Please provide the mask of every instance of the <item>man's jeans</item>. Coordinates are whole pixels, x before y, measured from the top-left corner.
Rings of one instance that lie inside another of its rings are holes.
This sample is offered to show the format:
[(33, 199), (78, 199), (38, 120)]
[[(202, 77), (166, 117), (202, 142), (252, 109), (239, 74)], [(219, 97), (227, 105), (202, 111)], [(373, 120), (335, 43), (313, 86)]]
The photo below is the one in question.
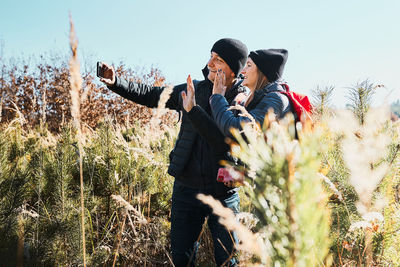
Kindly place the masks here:
[[(178, 267), (183, 266), (187, 267), (191, 258), (190, 266), (194, 266), (196, 254), (199, 244), (197, 241), (206, 217), (209, 216), (208, 221), (208, 226), (212, 235), (214, 247), (214, 254), (215, 260), (218, 266), (222, 265), (234, 252), (234, 242), (237, 242), (236, 235), (228, 230), (218, 222), (219, 217), (212, 213), (211, 208), (196, 198), (198, 193), (209, 194), (209, 192), (202, 190), (189, 188), (178, 181), (175, 181), (173, 189), (171, 219), (171, 246), (174, 265)], [(217, 199), (226, 207), (232, 209), (235, 213), (239, 213), (239, 196), (237, 192), (224, 199)], [(228, 262), (224, 266), (236, 266), (236, 260), (234, 257)]]

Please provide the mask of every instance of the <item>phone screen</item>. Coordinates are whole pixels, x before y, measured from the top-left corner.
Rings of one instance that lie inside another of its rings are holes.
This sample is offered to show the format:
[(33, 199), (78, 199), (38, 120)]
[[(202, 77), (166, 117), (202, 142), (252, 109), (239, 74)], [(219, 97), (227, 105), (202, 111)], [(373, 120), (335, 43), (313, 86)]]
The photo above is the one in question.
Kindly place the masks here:
[(103, 78), (104, 77), (104, 73), (103, 66), (102, 62), (97, 62), (97, 77)]

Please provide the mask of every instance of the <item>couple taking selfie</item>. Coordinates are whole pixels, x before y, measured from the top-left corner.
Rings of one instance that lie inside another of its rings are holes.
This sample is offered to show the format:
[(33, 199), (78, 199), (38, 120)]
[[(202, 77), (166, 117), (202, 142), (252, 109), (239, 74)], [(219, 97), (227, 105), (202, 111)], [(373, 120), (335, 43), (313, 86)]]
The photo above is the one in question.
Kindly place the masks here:
[[(236, 266), (238, 262), (234, 255), (234, 244), (238, 241), (234, 232), (230, 232), (218, 222), (218, 216), (213, 214), (211, 208), (196, 198), (199, 193), (212, 196), (235, 213), (239, 212), (239, 197), (237, 189), (225, 183), (216, 180), (221, 160), (232, 161), (229, 151), (230, 147), (225, 142), (226, 137), (232, 137), (230, 129), (241, 129), (243, 124), (256, 122), (262, 125), (267, 112), (272, 109), (278, 120), (290, 112), (294, 113), (292, 105), (285, 93), (286, 89), (280, 80), (282, 76), (288, 53), (285, 49), (264, 49), (248, 52), (246, 45), (237, 39), (225, 38), (217, 41), (211, 49), (211, 56), (203, 70), (204, 80), (193, 81), (189, 75), (186, 83), (174, 86), (165, 107), (183, 113), (181, 127), (174, 148), (171, 152), (168, 173), (175, 178), (172, 197), (171, 220), (171, 243), (172, 259), (175, 266), (194, 266), (199, 237), (204, 221), (208, 216), (208, 225), (213, 239), (215, 260), (218, 266)], [(104, 63), (100, 64), (101, 80), (111, 90), (125, 98), (151, 108), (156, 108), (164, 87), (155, 87), (133, 82), (129, 82), (117, 76), (113, 67)], [(247, 111), (251, 116), (241, 116), (239, 111)]]

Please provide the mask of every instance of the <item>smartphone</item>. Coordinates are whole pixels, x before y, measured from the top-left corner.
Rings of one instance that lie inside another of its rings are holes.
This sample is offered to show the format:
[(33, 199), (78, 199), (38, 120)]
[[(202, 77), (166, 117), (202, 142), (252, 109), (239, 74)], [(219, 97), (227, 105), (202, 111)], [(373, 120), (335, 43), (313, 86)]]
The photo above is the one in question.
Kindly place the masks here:
[(97, 77), (102, 78), (104, 78), (104, 73), (103, 66), (102, 62), (97, 62)]

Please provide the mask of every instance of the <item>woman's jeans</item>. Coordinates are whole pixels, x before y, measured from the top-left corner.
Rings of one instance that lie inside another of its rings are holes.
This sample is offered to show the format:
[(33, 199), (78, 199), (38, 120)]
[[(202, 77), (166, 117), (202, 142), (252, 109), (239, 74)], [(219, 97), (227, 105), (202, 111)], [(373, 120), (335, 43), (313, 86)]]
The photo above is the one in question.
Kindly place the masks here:
[[(234, 252), (234, 242), (238, 242), (236, 236), (233, 232), (229, 232), (225, 227), (218, 222), (219, 217), (212, 213), (212, 209), (207, 205), (196, 198), (197, 194), (201, 193), (206, 194), (211, 194), (205, 190), (194, 189), (183, 185), (180, 181), (175, 181), (173, 189), (171, 217), (171, 242), (172, 256), (174, 265), (178, 267), (183, 266), (187, 267), (190, 260), (190, 266), (194, 266), (195, 259), (197, 250), (199, 246), (198, 239), (205, 219), (208, 215), (208, 226), (212, 235), (214, 247), (214, 254), (215, 260), (218, 266), (225, 264), (224, 266), (236, 266), (236, 261), (235, 257), (231, 257), (230, 261), (226, 262)], [(235, 213), (239, 213), (239, 204), (240, 200), (237, 192), (230, 194), (225, 198), (218, 199), (224, 206), (232, 209)]]

